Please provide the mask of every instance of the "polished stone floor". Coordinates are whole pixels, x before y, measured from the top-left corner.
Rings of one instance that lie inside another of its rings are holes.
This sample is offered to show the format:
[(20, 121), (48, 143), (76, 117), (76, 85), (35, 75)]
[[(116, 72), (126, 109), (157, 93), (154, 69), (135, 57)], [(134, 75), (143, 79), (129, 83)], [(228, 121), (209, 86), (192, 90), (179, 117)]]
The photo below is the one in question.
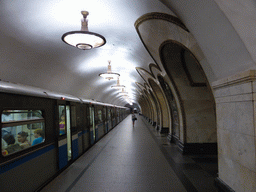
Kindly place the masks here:
[(181, 154), (176, 145), (168, 143), (166, 135), (160, 134), (142, 117), (137, 115), (138, 118), (133, 129), (132, 125), (131, 116), (129, 116), (92, 147), (83, 155), (51, 182), (40, 191), (45, 192), (64, 192), (62, 191), (71, 192), (104, 192), (158, 192), (162, 191), (171, 192), (182, 192), (186, 191), (190, 192), (197, 191), (208, 192), (217, 191), (214, 185), (214, 178), (217, 177), (217, 156), (185, 156)]

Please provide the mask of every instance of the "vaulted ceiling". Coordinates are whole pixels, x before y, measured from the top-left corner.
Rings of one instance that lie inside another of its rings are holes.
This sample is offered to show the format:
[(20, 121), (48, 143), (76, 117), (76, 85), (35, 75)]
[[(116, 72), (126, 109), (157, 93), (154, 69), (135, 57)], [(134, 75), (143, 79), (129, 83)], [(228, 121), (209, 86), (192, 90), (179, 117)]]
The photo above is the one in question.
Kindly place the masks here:
[[(120, 105), (125, 105), (127, 101), (120, 97), (117, 90), (111, 89), (111, 86), (116, 84), (115, 80), (106, 81), (98, 75), (107, 71), (108, 60), (111, 60), (112, 71), (120, 74), (120, 83), (126, 86), (127, 91), (132, 102), (137, 103), (141, 92), (137, 85), (144, 85), (148, 79), (159, 74), (166, 77), (166, 73), (161, 62), (159, 49), (164, 41), (171, 40), (177, 42), (189, 49), (197, 59), (205, 73), (209, 83), (242, 70), (255, 68), (256, 55), (254, 47), (256, 40), (255, 36), (256, 20), (255, 12), (256, 6), (255, 1), (250, 0), (227, 2), (223, 0), (198, 1), (194, 0), (189, 1), (183, 0), (140, 0), (136, 1), (124, 0), (92, 0), (51, 0), (45, 1), (35, 0), (31, 1), (15, 0), (1, 0), (0, 8), (0, 80), (23, 84), (74, 95), (83, 98)], [(64, 43), (61, 38), (64, 33), (81, 29), (81, 10), (89, 11), (89, 31), (97, 33), (105, 37), (107, 42), (104, 46), (90, 50), (80, 50)]]

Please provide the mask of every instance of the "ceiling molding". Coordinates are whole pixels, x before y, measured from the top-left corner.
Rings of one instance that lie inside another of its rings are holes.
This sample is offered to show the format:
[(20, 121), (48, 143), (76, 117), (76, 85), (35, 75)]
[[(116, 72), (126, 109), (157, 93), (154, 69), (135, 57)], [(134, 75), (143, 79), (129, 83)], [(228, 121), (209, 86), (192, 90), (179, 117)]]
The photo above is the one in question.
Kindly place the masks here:
[(157, 20), (163, 20), (171, 23), (176, 25), (180, 27), (186, 31), (189, 32), (189, 31), (179, 18), (176, 17), (165, 13), (153, 12), (141, 16), (141, 17), (137, 19), (134, 25), (138, 35), (145, 48), (155, 63), (155, 64), (152, 63), (149, 65), (151, 73), (153, 74), (152, 68), (154, 67), (160, 71), (161, 73), (162, 71), (159, 65), (156, 61), (156, 60), (151, 53), (143, 40), (143, 39), (139, 31), (139, 27), (143, 22), (154, 19)]
[(147, 83), (148, 82), (145, 78), (147, 77), (144, 77), (142, 73), (140, 72), (143, 71), (149, 75), (150, 77), (148, 78), (152, 78), (151, 77), (155, 79), (155, 77), (153, 73), (151, 72), (149, 72), (145, 69), (140, 67), (136, 67), (136, 70), (141, 77), (144, 81), (145, 82)]
[[(154, 68), (155, 68), (161, 72), (162, 72), (161, 68), (157, 65), (153, 63), (150, 63), (149, 66), (151, 72), (154, 76), (153, 69)], [(156, 78), (155, 75), (154, 77)]]
[[(147, 86), (151, 87), (148, 85), (148, 79), (151, 78), (155, 79), (154, 80), (154, 81), (158, 81), (158, 80), (154, 74), (153, 69), (154, 68), (155, 68), (160, 72), (161, 72), (160, 68), (156, 65), (152, 63), (150, 65), (149, 63), (150, 72), (145, 69), (140, 67), (136, 67), (136, 70), (141, 77), (144, 81), (145, 82), (147, 83)], [(146, 75), (142, 76), (144, 75), (140, 72), (143, 71), (149, 75), (149, 77), (148, 76), (146, 80), (146, 77), (143, 77)], [(157, 75), (159, 75), (158, 73)]]
[(135, 82), (136, 86), (143, 92), (144, 89), (145, 91), (146, 87), (144, 85), (138, 82)]
[(160, 20), (164, 20), (172, 23), (180, 27), (188, 32), (189, 32), (189, 31), (179, 18), (176, 17), (165, 13), (153, 12), (152, 13), (148, 13), (140, 17), (140, 18), (136, 20), (135, 25), (134, 23), (136, 30), (139, 26), (139, 25), (145, 21), (151, 20), (153, 19)]

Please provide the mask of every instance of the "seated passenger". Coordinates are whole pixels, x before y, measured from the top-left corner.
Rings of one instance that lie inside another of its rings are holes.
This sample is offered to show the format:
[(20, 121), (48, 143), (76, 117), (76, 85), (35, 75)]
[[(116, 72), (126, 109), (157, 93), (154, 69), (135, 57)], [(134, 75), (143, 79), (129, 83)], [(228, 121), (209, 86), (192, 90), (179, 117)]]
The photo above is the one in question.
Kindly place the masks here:
[(36, 129), (34, 132), (34, 136), (36, 139), (35, 138), (32, 144), (33, 147), (34, 145), (42, 143), (44, 140), (44, 131), (41, 129)]
[(20, 145), (19, 144), (15, 144), (15, 139), (13, 135), (10, 134), (6, 135), (2, 138), (6, 141), (6, 142), (8, 146), (4, 149), (8, 152), (5, 154), (8, 154), (13, 153), (22, 149)]
[(6, 134), (3, 138), (6, 142), (8, 146), (15, 143), (15, 139), (13, 135), (9, 134)]
[(21, 148), (25, 149), (26, 148), (30, 147), (31, 145), (31, 144), (27, 139), (28, 133), (26, 132), (19, 132), (17, 138), (18, 138), (18, 142), (22, 143), (20, 144)]

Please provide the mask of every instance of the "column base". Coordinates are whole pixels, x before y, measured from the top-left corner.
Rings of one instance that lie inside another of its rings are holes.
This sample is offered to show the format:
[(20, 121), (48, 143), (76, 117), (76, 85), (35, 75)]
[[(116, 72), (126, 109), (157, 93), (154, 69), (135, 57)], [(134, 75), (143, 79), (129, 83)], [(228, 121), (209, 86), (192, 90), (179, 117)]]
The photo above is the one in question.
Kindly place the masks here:
[(231, 188), (218, 177), (215, 179), (215, 186), (217, 187), (218, 191), (219, 192), (236, 192)]
[(185, 144), (181, 142), (177, 136), (169, 134), (167, 138), (170, 142), (175, 144), (178, 146), (179, 150), (181, 150), (183, 154), (188, 154), (195, 155), (193, 154), (208, 155), (217, 155), (218, 151), (217, 150), (217, 143), (185, 143)]
[(179, 143), (178, 145), (181, 150), (183, 154), (192, 154), (209, 155), (217, 155), (217, 143), (186, 143), (184, 144), (180, 142)]
[(160, 131), (160, 133), (169, 133), (169, 128), (163, 127), (162, 127)]

